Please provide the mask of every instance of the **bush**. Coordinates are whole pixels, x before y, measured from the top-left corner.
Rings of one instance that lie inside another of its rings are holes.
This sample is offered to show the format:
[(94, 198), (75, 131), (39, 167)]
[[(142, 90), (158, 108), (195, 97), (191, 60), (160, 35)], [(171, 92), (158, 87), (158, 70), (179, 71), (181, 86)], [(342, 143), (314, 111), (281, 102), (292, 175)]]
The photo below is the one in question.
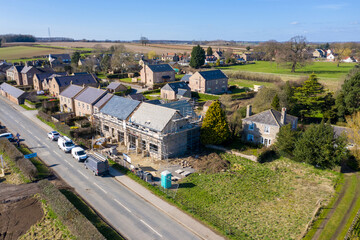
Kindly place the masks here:
[(227, 73), (227, 74), (229, 78), (240, 79), (244, 79), (253, 81), (266, 82), (282, 82), (281, 77), (275, 75), (258, 73), (242, 71), (233, 71), (235, 72), (231, 72)]
[(258, 157), (257, 161), (260, 163), (270, 162), (278, 158), (278, 156), (275, 150), (271, 148), (265, 148), (265, 150), (264, 148)]
[(29, 159), (25, 159), (22, 153), (11, 143), (6, 139), (2, 138), (1, 140), (0, 138), (0, 151), (7, 155), (10, 160), (13, 161), (16, 165), (26, 177), (32, 181), (36, 179), (38, 175), (38, 171), (37, 169)]
[(56, 187), (47, 180), (41, 180), (39, 183), (39, 187), (42, 195), (47, 201), (50, 205), (52, 209), (61, 221), (68, 227), (72, 234), (76, 236), (80, 239), (105, 239), (91, 223), (82, 215)]
[(120, 74), (111, 74), (107, 75), (107, 78), (112, 79), (117, 79), (117, 78), (119, 79), (124, 78), (128, 78), (128, 74), (126, 73), (122, 73), (124, 74), (118, 73)]
[(71, 136), (71, 131), (70, 127), (65, 124), (64, 124), (60, 122), (56, 122), (58, 123), (54, 123), (56, 130), (57, 130), (68, 136)]
[(153, 90), (148, 90), (141, 93), (143, 94), (147, 94), (156, 93), (160, 93), (161, 90), (159, 89), (155, 89)]

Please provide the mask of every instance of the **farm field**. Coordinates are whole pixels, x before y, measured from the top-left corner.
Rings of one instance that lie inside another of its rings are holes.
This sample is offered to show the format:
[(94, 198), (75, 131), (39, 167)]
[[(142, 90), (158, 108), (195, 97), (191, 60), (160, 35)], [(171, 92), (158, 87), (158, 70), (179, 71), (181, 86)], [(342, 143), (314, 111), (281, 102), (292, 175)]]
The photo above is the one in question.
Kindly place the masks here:
[(274, 85), (274, 83), (268, 82), (264, 82), (254, 81), (242, 79), (234, 79), (230, 78), (228, 81), (228, 84), (231, 85), (236, 85), (240, 87), (242, 87), (253, 88), (255, 84), (256, 85), (263, 85), (267, 87), (270, 87)]
[(331, 171), (323, 171), (307, 165), (282, 158), (269, 163), (260, 164), (231, 155), (221, 154), (222, 158), (230, 162), (232, 170), (224, 172), (211, 174), (199, 173), (191, 175), (182, 181), (176, 196), (176, 201), (181, 203), (190, 211), (216, 226), (231, 239), (298, 239), (310, 221), (320, 199), (327, 203), (335, 193), (334, 186), (339, 179), (339, 174)]
[(30, 59), (35, 57), (44, 56), (48, 54), (56, 54), (67, 53), (71, 53), (71, 51), (67, 49), (62, 49), (48, 48), (42, 47), (22, 46), (14, 46), (12, 47), (6, 47), (0, 48), (0, 59), (11, 60), (18, 60), (21, 58), (28, 58)]

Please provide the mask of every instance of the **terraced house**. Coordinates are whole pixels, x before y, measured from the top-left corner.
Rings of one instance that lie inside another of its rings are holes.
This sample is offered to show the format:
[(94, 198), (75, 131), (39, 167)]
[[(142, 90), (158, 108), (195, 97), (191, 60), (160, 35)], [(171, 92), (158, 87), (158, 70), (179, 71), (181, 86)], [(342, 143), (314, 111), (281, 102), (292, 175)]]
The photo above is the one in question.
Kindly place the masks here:
[(114, 96), (95, 116), (99, 124), (102, 133), (108, 138), (115, 139), (121, 144), (125, 145), (128, 151), (135, 151), (138, 153), (158, 159), (165, 159), (179, 156), (192, 151), (199, 147), (200, 131), (200, 127), (197, 121), (198, 118), (191, 115), (186, 115), (188, 111), (176, 104), (166, 106), (147, 103), (116, 96)]
[(49, 91), (50, 95), (57, 97), (59, 96), (60, 92), (61, 92), (68, 86), (72, 84), (76, 85), (97, 87), (99, 84), (95, 75), (91, 74), (78, 74), (80, 75), (65, 76), (57, 77), (59, 76), (54, 77), (50, 80), (48, 82)]
[(87, 87), (82, 91), (78, 94), (78, 95), (74, 97), (74, 111), (76, 116), (91, 116), (94, 112), (94, 105), (102, 99), (108, 92), (104, 90), (97, 88), (91, 87)]

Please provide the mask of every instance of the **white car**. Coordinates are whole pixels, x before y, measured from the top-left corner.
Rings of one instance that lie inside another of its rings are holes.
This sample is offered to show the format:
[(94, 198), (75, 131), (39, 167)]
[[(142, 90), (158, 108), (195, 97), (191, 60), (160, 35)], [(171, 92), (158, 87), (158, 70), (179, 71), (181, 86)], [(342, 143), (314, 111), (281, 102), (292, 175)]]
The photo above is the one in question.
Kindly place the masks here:
[(14, 135), (13, 137), (12, 133), (2, 133), (1, 135), (0, 133), (0, 138), (5, 138), (9, 140), (10, 141), (12, 141), (14, 139)]
[(48, 138), (54, 141), (57, 141), (60, 136), (60, 135), (57, 131), (53, 131), (48, 133)]
[(74, 147), (74, 149), (73, 147), (71, 151), (73, 158), (74, 158), (79, 161), (79, 162), (84, 160), (88, 157), (83, 148), (79, 147)]
[(75, 145), (72, 140), (65, 136), (60, 136), (58, 139), (58, 145), (60, 149), (67, 153), (71, 152), (72, 148), (76, 147), (75, 146)]

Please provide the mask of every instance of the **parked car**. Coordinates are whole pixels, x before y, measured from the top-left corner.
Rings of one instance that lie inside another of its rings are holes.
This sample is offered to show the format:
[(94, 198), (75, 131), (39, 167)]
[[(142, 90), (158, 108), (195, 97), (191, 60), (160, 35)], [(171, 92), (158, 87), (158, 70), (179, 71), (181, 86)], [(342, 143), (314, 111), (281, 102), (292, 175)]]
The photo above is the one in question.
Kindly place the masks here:
[(6, 138), (10, 141), (13, 141), (14, 139), (14, 137), (12, 133), (2, 133), (1, 135), (0, 133), (0, 138)]
[(52, 131), (48, 133), (48, 138), (54, 141), (57, 141), (60, 136), (60, 134), (56, 131)]
[(74, 158), (79, 161), (83, 161), (84, 160), (88, 157), (83, 148), (79, 147), (74, 147), (71, 151), (73, 158)]
[(72, 140), (65, 136), (60, 136), (58, 139), (58, 144), (59, 148), (63, 150), (63, 151), (67, 153), (71, 152), (72, 148), (76, 147), (75, 146), (75, 145)]
[(93, 155), (89, 155), (87, 159), (85, 160), (84, 164), (86, 169), (90, 169), (94, 174), (96, 176), (100, 175), (104, 175), (108, 173), (109, 171), (109, 166), (108, 161), (104, 158), (97, 156), (97, 157)]

